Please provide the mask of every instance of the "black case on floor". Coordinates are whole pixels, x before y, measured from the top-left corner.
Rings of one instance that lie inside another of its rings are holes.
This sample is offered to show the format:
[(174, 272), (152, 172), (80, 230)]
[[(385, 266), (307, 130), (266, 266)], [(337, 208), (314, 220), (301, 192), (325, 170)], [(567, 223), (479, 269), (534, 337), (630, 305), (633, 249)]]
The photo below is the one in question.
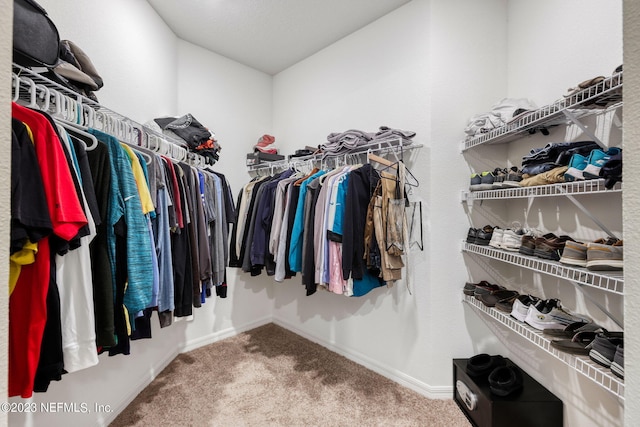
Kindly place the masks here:
[[(497, 396), (491, 393), (488, 381), (488, 375), (473, 379), (466, 374), (467, 359), (453, 359), (454, 399), (471, 423), (476, 427), (561, 427), (563, 423), (563, 404), (561, 400), (527, 374), (521, 370), (523, 378), (523, 388), (512, 395), (504, 397)], [(465, 399), (463, 391), (465, 386), (475, 398), (469, 396)], [(506, 359), (508, 365), (516, 366), (511, 360)], [(471, 410), (468, 405), (476, 406)]]

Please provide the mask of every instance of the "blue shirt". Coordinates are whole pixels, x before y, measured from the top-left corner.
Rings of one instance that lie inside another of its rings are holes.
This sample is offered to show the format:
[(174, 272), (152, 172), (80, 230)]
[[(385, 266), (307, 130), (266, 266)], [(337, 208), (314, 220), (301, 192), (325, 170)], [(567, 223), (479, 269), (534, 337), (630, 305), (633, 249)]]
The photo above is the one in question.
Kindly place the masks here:
[(296, 211), (292, 228), (291, 243), (289, 249), (289, 262), (291, 270), (295, 272), (301, 272), (302, 268), (302, 250), (304, 215), (304, 201), (306, 196), (308, 184), (314, 179), (326, 173), (326, 171), (321, 170), (307, 178), (300, 186), (300, 194), (297, 203)]
[(111, 162), (110, 166), (112, 174), (108, 219), (107, 236), (111, 264), (114, 295), (115, 300), (116, 278), (115, 270), (116, 252), (115, 246), (116, 240), (114, 225), (124, 216), (126, 226), (127, 285), (124, 296), (124, 304), (130, 313), (136, 313), (150, 306), (153, 294), (153, 261), (151, 257), (151, 244), (147, 219), (143, 213), (140, 198), (129, 158), (120, 145), (119, 141), (113, 136), (94, 129), (88, 129), (92, 134), (107, 146)]

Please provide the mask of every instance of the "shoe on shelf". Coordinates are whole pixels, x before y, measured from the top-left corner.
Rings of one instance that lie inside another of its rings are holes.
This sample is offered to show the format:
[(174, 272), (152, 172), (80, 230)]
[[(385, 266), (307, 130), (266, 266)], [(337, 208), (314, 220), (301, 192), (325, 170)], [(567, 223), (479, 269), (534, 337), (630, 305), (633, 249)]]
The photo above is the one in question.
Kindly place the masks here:
[(468, 359), (466, 369), (467, 374), (472, 377), (479, 377), (488, 375), (497, 368), (506, 365), (506, 360), (500, 355), (490, 355), (485, 353), (481, 353)]
[(522, 180), (522, 175), (523, 175), (522, 171), (515, 166), (513, 166), (507, 170), (507, 174), (502, 184), (503, 188), (510, 187), (519, 187)]
[(520, 228), (513, 230), (509, 228), (504, 231), (502, 238), (502, 243), (501, 248), (508, 251), (518, 252), (522, 244), (522, 238), (530, 231)]
[(583, 171), (583, 175), (585, 179), (598, 179), (600, 176), (600, 172), (602, 168), (611, 158), (611, 157), (621, 153), (622, 149), (615, 147), (610, 147), (606, 152), (600, 149), (596, 149), (592, 150), (587, 160), (588, 163)]
[(610, 367), (614, 360), (617, 349), (617, 347), (623, 345), (624, 338), (618, 337), (613, 337), (602, 335), (594, 339), (590, 347), (589, 355), (590, 359), (599, 364), (606, 367)]
[(497, 168), (493, 171), (494, 181), (492, 185), (492, 189), (499, 189), (503, 187), (503, 182), (504, 182), (507, 175), (507, 170), (505, 169)]
[(478, 229), (471, 227), (470, 227), (466, 238), (466, 242), (471, 244), (475, 243), (476, 238), (478, 230)]
[(543, 330), (543, 334), (558, 338), (570, 339), (574, 337), (576, 333), (581, 332), (587, 331), (592, 332), (601, 332), (605, 331), (601, 326), (593, 322), (587, 321), (579, 321), (570, 324), (563, 328), (548, 328)]
[(590, 351), (590, 347), (595, 338), (598, 336), (597, 332), (591, 331), (579, 331), (570, 338), (566, 339), (554, 339), (549, 342), (551, 346), (561, 351), (572, 354), (579, 355), (588, 355)]
[(490, 241), (488, 245), (495, 248), (501, 248), (503, 241), (503, 236), (506, 230), (498, 227), (496, 226), (493, 230), (492, 236)]
[(481, 184), (482, 183), (480, 175), (476, 173), (472, 173), (470, 179), (470, 188), (469, 186), (470, 191), (476, 191), (480, 189), (478, 188)]
[(480, 295), (478, 299), (487, 307), (495, 307), (498, 302), (511, 300), (512, 302), (519, 294), (516, 290), (503, 289), (500, 290), (494, 291)]
[(521, 254), (533, 256), (535, 253), (536, 244), (536, 240), (541, 238), (545, 238), (549, 239), (557, 237), (554, 233), (548, 233), (544, 235), (539, 235), (535, 233), (529, 234), (524, 234), (521, 240), (521, 245), (518, 250)]
[(589, 243), (587, 246), (587, 258), (586, 265), (587, 269), (595, 271), (614, 271), (623, 269), (623, 240), (616, 240), (613, 244), (599, 243)]
[(475, 239), (473, 243), (480, 245), (486, 246), (490, 243), (493, 233), (494, 229), (495, 228), (489, 225), (486, 225), (482, 228), (477, 230)]
[(495, 179), (495, 177), (491, 171), (485, 171), (480, 174), (479, 173), (480, 180), (480, 184), (476, 185), (475, 190), (479, 191), (486, 190), (490, 190), (494, 187), (493, 186)]
[(520, 295), (514, 300), (512, 308), (511, 316), (522, 322), (524, 322), (526, 318), (528, 311), (530, 305), (538, 303), (540, 300), (540, 298), (530, 295)]
[(586, 167), (588, 163), (588, 159), (581, 155), (576, 153), (572, 155), (568, 166), (568, 170), (564, 174), (564, 178), (566, 182), (571, 182), (575, 181), (584, 180), (583, 172)]
[(480, 300), (481, 296), (488, 294), (492, 292), (506, 289), (505, 287), (487, 282), (488, 281), (480, 281), (476, 286), (474, 290), (474, 294), (473, 294), (476, 299)]
[(562, 257), (560, 257), (559, 262), (563, 264), (581, 267), (586, 267), (587, 259), (587, 244), (580, 242), (570, 240), (565, 242), (564, 249), (562, 253)]
[(579, 322), (591, 322), (591, 319), (583, 315), (570, 313), (562, 307), (559, 300), (555, 299), (541, 300), (536, 304), (530, 305), (525, 320), (526, 323), (538, 330), (563, 328), (572, 323)]
[(574, 240), (571, 237), (564, 235), (559, 237), (545, 238), (543, 237), (536, 239), (535, 244), (534, 255), (540, 258), (557, 261), (560, 259), (563, 252), (566, 241)]
[(467, 282), (465, 284), (463, 288), (463, 295), (474, 296), (475, 294), (476, 289), (478, 286), (483, 287), (487, 287), (491, 289), (489, 290), (499, 289), (497, 285), (493, 285), (488, 282), (489, 281), (482, 281), (477, 283)]
[(614, 355), (613, 361), (611, 364), (610, 368), (613, 374), (622, 379), (624, 379), (624, 348), (622, 343), (616, 347), (616, 351)]
[(515, 366), (502, 366), (493, 370), (488, 377), (490, 389), (491, 392), (496, 395), (501, 397), (508, 396), (522, 389), (523, 385), (523, 378), (519, 368)]
[(501, 300), (497, 302), (496, 301), (495, 307), (496, 309), (505, 313), (509, 314), (513, 311), (513, 306), (519, 295), (517, 292), (513, 297)]

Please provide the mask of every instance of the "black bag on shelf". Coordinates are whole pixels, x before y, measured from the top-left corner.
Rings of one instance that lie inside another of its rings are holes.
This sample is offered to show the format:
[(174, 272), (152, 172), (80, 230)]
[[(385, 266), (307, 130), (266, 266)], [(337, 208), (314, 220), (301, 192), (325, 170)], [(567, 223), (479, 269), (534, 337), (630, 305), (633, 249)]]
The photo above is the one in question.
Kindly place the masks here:
[(35, 66), (53, 67), (58, 63), (60, 39), (58, 31), (55, 25), (47, 15), (47, 13), (39, 4), (32, 0), (14, 0), (13, 45), (13, 59), (17, 64), (28, 67)]

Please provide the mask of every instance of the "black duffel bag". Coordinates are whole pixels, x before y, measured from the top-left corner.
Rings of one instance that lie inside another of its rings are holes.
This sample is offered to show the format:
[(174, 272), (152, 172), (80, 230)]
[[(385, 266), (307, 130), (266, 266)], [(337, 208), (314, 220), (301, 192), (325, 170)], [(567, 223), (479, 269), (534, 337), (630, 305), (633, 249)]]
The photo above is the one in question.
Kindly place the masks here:
[(35, 66), (54, 67), (58, 62), (60, 46), (60, 40), (58, 31), (55, 25), (47, 15), (46, 11), (39, 4), (32, 0), (14, 0), (13, 45), (13, 59), (15, 63), (28, 67)]

